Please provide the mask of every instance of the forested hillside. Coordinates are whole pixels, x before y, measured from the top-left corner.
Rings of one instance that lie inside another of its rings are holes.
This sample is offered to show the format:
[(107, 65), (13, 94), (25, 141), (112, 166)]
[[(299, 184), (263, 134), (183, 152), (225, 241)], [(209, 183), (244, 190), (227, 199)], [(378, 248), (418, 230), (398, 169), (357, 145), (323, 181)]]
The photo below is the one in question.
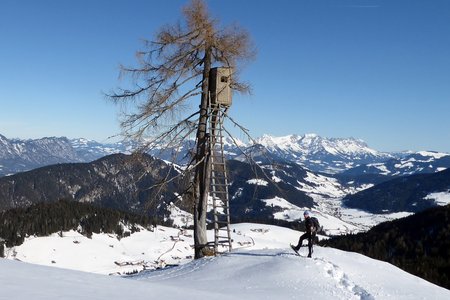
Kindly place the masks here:
[[(18, 208), (0, 212), (0, 239), (3, 239), (5, 246), (9, 247), (20, 245), (27, 236), (47, 236), (53, 233), (75, 230), (89, 237), (94, 233), (111, 233), (116, 234), (118, 238), (125, 236), (139, 230), (138, 225), (145, 227), (149, 227), (155, 224), (162, 224), (163, 222), (154, 218), (151, 219), (147, 217), (108, 208), (103, 208), (90, 204), (64, 200), (48, 203), (40, 203), (24, 208)], [(0, 248), (0, 253), (3, 257), (3, 244)]]
[(406, 211), (411, 212), (418, 212), (436, 206), (433, 200), (425, 199), (427, 195), (434, 192), (440, 192), (450, 190), (450, 168), (436, 173), (426, 174), (419, 174), (396, 178), (392, 180), (381, 183), (370, 188), (351, 195), (347, 195), (344, 200), (344, 204), (349, 207), (360, 209), (373, 213), (390, 213)]

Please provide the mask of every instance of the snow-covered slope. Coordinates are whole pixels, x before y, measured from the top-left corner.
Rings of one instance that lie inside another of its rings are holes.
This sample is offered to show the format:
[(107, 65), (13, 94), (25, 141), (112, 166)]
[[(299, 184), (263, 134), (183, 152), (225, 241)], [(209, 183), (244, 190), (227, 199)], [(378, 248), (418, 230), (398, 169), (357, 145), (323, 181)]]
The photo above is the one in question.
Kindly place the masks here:
[[(296, 242), (300, 233), (289, 229), (266, 225), (250, 224), (237, 224), (234, 228), (234, 234), (236, 250), (220, 257), (212, 257), (188, 262), (178, 266), (155, 270), (148, 270), (134, 276), (124, 278), (94, 274), (36, 265), (4, 259), (0, 260), (0, 280), (3, 284), (0, 299), (99, 299), (184, 299), (188, 298), (221, 299), (394, 299), (450, 299), (450, 291), (409, 274), (389, 264), (368, 258), (361, 255), (328, 248), (315, 247), (313, 260), (296, 256), (287, 245)], [(147, 251), (164, 253), (164, 243), (156, 243), (146, 240)], [(81, 263), (87, 257), (85, 253), (70, 252), (65, 255), (66, 259)], [(51, 251), (54, 249), (44, 250), (35, 244), (35, 251), (29, 255)], [(175, 248), (169, 256), (180, 252)], [(160, 240), (164, 235), (164, 231), (158, 233)], [(74, 244), (74, 249), (83, 244), (84, 240), (79, 244)], [(172, 232), (167, 232), (167, 239)], [(99, 246), (89, 245), (94, 249)]]
[(344, 206), (354, 208), (377, 214), (382, 213), (407, 212), (418, 212), (439, 205), (444, 205), (447, 203), (446, 196), (449, 192), (450, 188), (450, 168), (439, 172), (429, 174), (418, 174), (396, 178), (362, 191), (356, 194), (346, 196), (343, 200)]
[(48, 137), (32, 140), (21, 140), (15, 139), (9, 140), (0, 134), (0, 176), (17, 173), (46, 165), (54, 164), (64, 162), (78, 162), (82, 161), (74, 150), (69, 140), (64, 137), (58, 138), (52, 137)]
[(358, 166), (344, 172), (343, 174), (358, 175), (363, 175), (370, 174), (390, 176), (401, 176), (425, 173), (435, 173), (447, 169), (450, 165), (450, 155), (446, 153), (427, 151), (420, 151), (415, 153), (412, 153), (402, 158), (388, 160), (384, 162), (374, 163)]

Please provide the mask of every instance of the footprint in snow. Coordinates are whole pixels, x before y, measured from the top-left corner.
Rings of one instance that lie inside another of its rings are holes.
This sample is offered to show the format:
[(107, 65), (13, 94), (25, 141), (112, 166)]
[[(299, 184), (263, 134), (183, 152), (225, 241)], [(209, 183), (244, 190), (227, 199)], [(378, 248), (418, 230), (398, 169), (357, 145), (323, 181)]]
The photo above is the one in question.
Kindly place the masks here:
[(354, 294), (354, 298), (351, 299), (372, 300), (376, 298), (367, 291), (363, 288), (357, 285), (345, 274), (343, 270), (336, 265), (330, 262), (323, 260), (323, 262), (317, 261), (316, 262), (317, 265), (324, 264), (324, 268), (326, 275), (331, 277), (337, 282), (337, 286), (341, 289), (348, 291)]

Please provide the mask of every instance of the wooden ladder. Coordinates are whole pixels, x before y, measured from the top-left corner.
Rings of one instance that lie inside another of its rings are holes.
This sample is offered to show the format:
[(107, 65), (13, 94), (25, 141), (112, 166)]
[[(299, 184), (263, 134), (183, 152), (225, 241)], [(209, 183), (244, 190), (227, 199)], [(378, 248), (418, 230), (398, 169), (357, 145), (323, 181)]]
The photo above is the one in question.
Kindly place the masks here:
[[(219, 104), (210, 107), (211, 114), (209, 120), (209, 144), (211, 169), (210, 180), (210, 196), (212, 199), (213, 214), (214, 234), (214, 251), (215, 255), (232, 250), (230, 227), (229, 190), (228, 189), (229, 185), (227, 175), (226, 160), (224, 154), (223, 123), (227, 108)], [(219, 245), (222, 248), (219, 250)]]

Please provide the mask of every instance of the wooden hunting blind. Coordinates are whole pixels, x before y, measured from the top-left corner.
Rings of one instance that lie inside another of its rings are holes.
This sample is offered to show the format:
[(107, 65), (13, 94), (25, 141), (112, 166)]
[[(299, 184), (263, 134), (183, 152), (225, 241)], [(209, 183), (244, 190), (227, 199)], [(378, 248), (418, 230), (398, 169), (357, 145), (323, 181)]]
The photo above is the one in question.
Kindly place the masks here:
[(209, 86), (211, 105), (219, 105), (227, 107), (231, 106), (232, 102), (231, 79), (232, 72), (232, 68), (224, 67), (217, 67), (215, 68), (211, 68), (209, 76)]

